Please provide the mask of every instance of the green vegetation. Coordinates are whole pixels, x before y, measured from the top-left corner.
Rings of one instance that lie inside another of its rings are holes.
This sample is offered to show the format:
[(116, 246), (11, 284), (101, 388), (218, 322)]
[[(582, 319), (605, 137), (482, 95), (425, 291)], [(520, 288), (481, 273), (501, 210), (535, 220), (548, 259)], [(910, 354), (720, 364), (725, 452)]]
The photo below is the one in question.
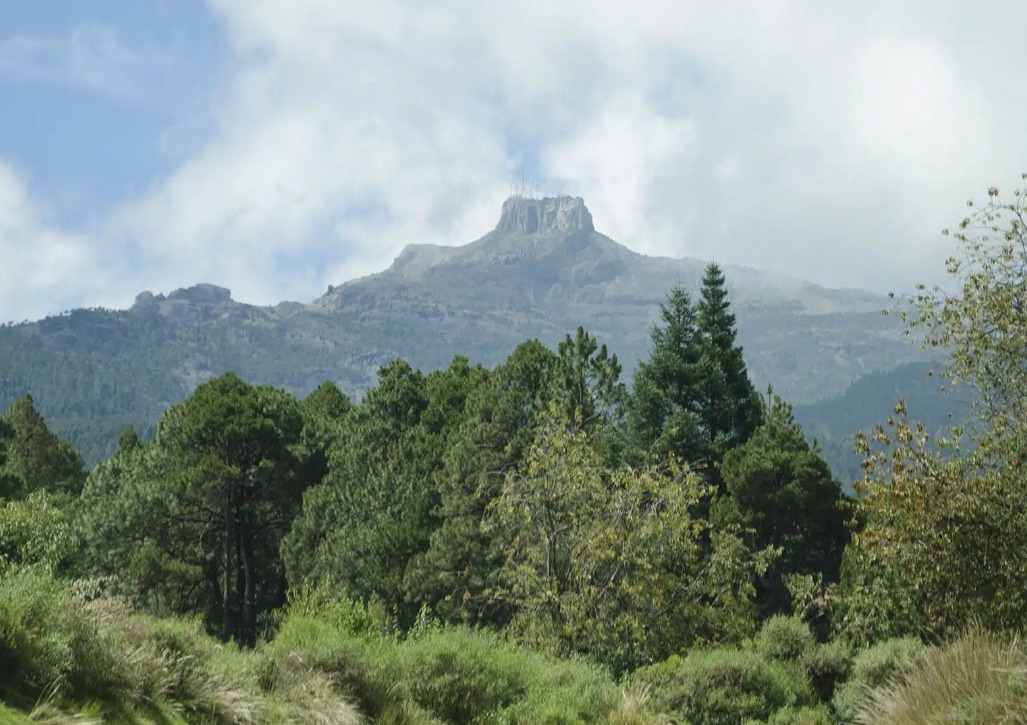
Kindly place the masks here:
[(1027, 658), (1016, 634), (1027, 608), (1021, 577), (1027, 557), (1022, 466), (1027, 457), (1027, 381), (1019, 354), (1027, 344), (1027, 311), (1009, 291), (1027, 262), (1026, 199), (1003, 205), (995, 192), (983, 217), (991, 227), (1009, 219), (994, 247), (968, 236), (976, 216), (960, 225), (970, 263), (961, 297), (924, 292), (910, 321), (929, 343), (953, 351), (945, 380), (966, 380), (981, 394), (970, 425), (934, 440), (923, 423), (909, 422), (903, 401), (883, 424), (859, 437), (866, 473), (850, 500), (779, 396), (753, 394), (719, 271), (711, 265), (697, 305), (680, 288), (671, 293), (631, 392), (622, 384), (618, 358), (581, 327), (553, 350), (529, 340), (491, 370), (457, 356), (448, 367), (425, 375), (400, 359), (385, 366), (361, 402), (352, 402), (331, 382), (302, 398), (228, 374), (200, 384), (187, 400), (166, 410), (150, 441), (126, 429), (116, 452), (86, 475), (74, 450), (50, 430), (27, 396), (0, 419), (0, 722), (245, 723), (689, 723), (693, 725), (1021, 721), (1027, 714)]

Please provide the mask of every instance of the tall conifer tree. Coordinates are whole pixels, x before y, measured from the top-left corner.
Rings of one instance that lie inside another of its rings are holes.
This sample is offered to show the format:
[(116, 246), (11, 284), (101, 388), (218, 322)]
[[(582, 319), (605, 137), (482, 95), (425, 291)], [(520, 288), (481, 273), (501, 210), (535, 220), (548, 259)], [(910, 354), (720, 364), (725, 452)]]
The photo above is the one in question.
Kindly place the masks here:
[(761, 413), (760, 398), (749, 378), (744, 360), (742, 347), (736, 344), (736, 322), (734, 314), (730, 310), (724, 274), (718, 265), (711, 263), (706, 269), (702, 283), (700, 299), (696, 306), (696, 320), (699, 342), (702, 347), (704, 360), (699, 415), (702, 427), (710, 447), (707, 452), (709, 456), (719, 461), (727, 451), (746, 442), (760, 425)]
[(696, 326), (696, 313), (688, 292), (681, 287), (675, 287), (670, 292), (666, 303), (661, 305), (660, 315), (663, 325), (654, 325), (651, 331), (652, 347), (649, 358), (639, 364), (634, 376), (629, 419), (635, 442), (644, 454), (662, 458), (671, 455), (688, 462), (694, 462), (701, 448), (701, 432), (697, 404), (701, 382), (701, 354)]

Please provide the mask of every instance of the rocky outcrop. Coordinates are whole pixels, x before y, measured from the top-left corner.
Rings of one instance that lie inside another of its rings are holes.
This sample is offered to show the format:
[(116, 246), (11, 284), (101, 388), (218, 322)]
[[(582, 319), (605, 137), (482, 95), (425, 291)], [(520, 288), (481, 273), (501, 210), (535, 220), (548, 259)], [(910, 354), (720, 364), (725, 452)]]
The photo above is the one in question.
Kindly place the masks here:
[(536, 199), (518, 196), (507, 198), (503, 205), (500, 219), (495, 231), (500, 234), (549, 235), (566, 234), (578, 231), (595, 231), (592, 217), (582, 198), (565, 196)]
[(229, 289), (206, 283), (201, 283), (191, 287), (178, 289), (170, 293), (167, 298), (169, 300), (178, 300), (197, 303), (203, 303), (214, 304), (218, 303), (231, 302), (231, 293)]

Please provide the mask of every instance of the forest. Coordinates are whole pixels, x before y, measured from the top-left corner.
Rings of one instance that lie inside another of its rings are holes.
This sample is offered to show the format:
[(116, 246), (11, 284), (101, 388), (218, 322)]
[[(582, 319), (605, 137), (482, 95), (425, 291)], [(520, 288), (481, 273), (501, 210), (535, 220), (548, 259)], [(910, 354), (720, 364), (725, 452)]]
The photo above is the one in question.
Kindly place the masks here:
[(199, 385), (188, 399), (166, 410), (151, 437), (126, 428), (114, 455), (87, 471), (79, 452), (51, 431), (27, 394), (0, 416), (0, 723), (632, 723), (751, 724), (1018, 722), (1027, 720), (1027, 650), (1016, 636), (1027, 613), (1027, 490), (1027, 366), (1025, 194), (1006, 199), (994, 188), (948, 235), (959, 249), (947, 264), (951, 288), (921, 288), (903, 315), (915, 343), (945, 351), (948, 364), (933, 373), (953, 389), (975, 391), (968, 423), (937, 434), (907, 414), (904, 400), (878, 412), (880, 424), (852, 435), (864, 463), (854, 496), (848, 496), (781, 396), (754, 388), (747, 371), (722, 270), (710, 263), (697, 296), (673, 288), (651, 333), (650, 351), (628, 382), (614, 353), (582, 327), (553, 349), (527, 340), (491, 369), (456, 356), (447, 368), (425, 373), (398, 359), (380, 369), (376, 384), (355, 402), (328, 381), (304, 398), (227, 373)]

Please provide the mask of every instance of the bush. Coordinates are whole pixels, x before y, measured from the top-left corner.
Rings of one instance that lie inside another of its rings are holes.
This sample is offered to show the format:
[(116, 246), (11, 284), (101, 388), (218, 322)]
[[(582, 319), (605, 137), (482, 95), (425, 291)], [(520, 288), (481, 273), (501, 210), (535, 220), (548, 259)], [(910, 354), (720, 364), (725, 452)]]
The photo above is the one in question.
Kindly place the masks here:
[(133, 668), (127, 657), (122, 633), (105, 621), (97, 609), (73, 600), (69, 587), (41, 573), (26, 570), (10, 572), (0, 579), (0, 683), (13, 699), (37, 699), (45, 695), (56, 697), (112, 697), (132, 688)]
[(288, 605), (275, 613), (275, 621), (280, 624), (290, 617), (306, 617), (318, 620), (343, 633), (365, 637), (373, 637), (395, 633), (397, 629), (396, 619), (389, 614), (378, 600), (367, 603), (353, 600), (331, 593), (328, 587), (303, 587), (290, 592)]
[[(35, 703), (34, 717), (50, 722), (139, 721), (138, 711), (161, 714), (166, 710), (180, 713), (174, 718), (154, 717), (157, 722), (180, 722), (183, 715), (191, 722), (246, 723), (271, 722), (327, 722), (356, 725), (362, 718), (324, 674), (310, 671), (302, 662), (280, 661), (270, 668), (263, 652), (253, 653), (220, 643), (205, 634), (199, 621), (156, 619), (136, 614), (116, 599), (75, 596), (70, 585), (38, 572), (22, 571), (0, 576), (0, 697), (28, 709)], [(82, 703), (90, 703), (84, 719), (64, 712), (78, 710)], [(262, 691), (261, 675), (273, 685)]]
[(797, 708), (789, 707), (778, 711), (772, 715), (766, 725), (833, 725), (829, 713), (824, 707), (807, 707)]
[(848, 678), (852, 665), (852, 652), (845, 643), (838, 641), (817, 645), (806, 652), (799, 661), (806, 673), (816, 695), (821, 701), (830, 702), (837, 686)]
[(292, 657), (338, 681), (346, 693), (360, 703), (362, 711), (379, 722), (426, 722), (436, 719), (447, 722), (560, 723), (601, 722), (616, 707), (618, 694), (609, 673), (596, 666), (575, 659), (557, 660), (517, 647), (494, 634), (457, 627), (421, 627), (405, 640), (394, 636), (356, 637), (345, 628), (337, 628), (309, 616), (293, 613), (283, 618), (278, 635), (267, 649), (277, 657)]
[(1006, 640), (978, 629), (972, 629), (958, 639), (944, 646), (929, 650), (900, 676), (868, 693), (858, 710), (856, 722), (886, 725), (900, 725), (929, 722), (969, 722), (974, 723), (1027, 722), (1027, 653), (1018, 639)]
[(807, 624), (801, 620), (783, 615), (776, 615), (770, 619), (763, 625), (756, 638), (756, 651), (768, 659), (789, 662), (797, 660), (814, 647), (815, 642), (813, 634)]
[(642, 670), (632, 676), (633, 682), (651, 684), (655, 709), (696, 725), (717, 725), (742, 722), (746, 720), (766, 720), (777, 710), (790, 706), (809, 704), (813, 698), (808, 684), (796, 669), (778, 661), (767, 659), (755, 652), (727, 648), (692, 652), (684, 658), (674, 658)]
[(925, 646), (916, 638), (898, 638), (883, 641), (856, 655), (852, 663), (852, 673), (849, 680), (838, 686), (832, 701), (833, 708), (840, 719), (847, 722), (852, 721), (856, 716), (869, 691), (887, 684), (890, 679), (900, 675), (915, 664), (917, 660), (925, 651)]

